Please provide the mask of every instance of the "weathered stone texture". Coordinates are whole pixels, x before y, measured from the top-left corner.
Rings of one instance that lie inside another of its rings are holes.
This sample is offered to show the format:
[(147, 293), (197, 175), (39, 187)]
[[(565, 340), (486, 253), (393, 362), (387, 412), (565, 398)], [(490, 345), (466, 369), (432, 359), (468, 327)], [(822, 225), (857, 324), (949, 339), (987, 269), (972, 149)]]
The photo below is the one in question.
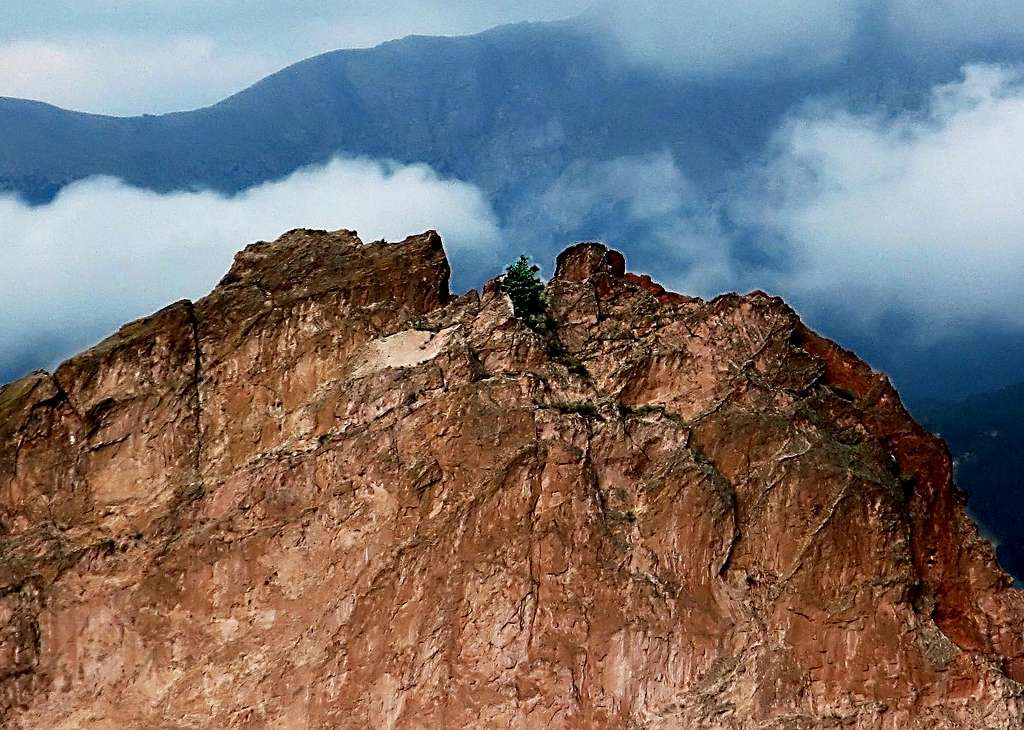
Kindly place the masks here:
[(509, 302), (494, 285), (455, 299), (448, 294), (448, 262), (434, 232), (393, 244), (362, 244), (353, 232), (298, 231), (245, 249), (216, 290), (198, 303), (179, 303), (134, 324), (50, 374), (38, 373), (0, 389), (0, 714), (10, 728), (808, 728), (1014, 728), (1024, 724), (1024, 604), (965, 515), (945, 446), (912, 422), (889, 383), (848, 352), (810, 332), (781, 300), (758, 292), (706, 301), (667, 292), (648, 277), (625, 273), (622, 256), (597, 244), (577, 245), (562, 254), (547, 293), (557, 336), (539, 336), (514, 318)]

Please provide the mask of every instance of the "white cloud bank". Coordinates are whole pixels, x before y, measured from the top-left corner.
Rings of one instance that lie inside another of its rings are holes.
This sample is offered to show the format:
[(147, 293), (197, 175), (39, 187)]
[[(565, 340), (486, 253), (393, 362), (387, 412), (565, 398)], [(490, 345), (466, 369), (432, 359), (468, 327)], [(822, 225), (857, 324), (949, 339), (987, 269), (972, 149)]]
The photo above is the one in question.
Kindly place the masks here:
[(776, 157), (763, 173), (762, 187), (740, 207), (746, 220), (767, 227), (789, 244), (794, 256), (794, 272), (780, 280), (776, 288), (805, 302), (829, 306), (868, 323), (888, 311), (910, 313), (921, 325), (923, 337), (940, 337), (946, 330), (985, 320), (1024, 327), (1024, 111), (1024, 77), (1019, 70), (996, 66), (967, 66), (961, 81), (934, 88), (928, 111), (892, 119), (833, 111), (809, 112), (790, 121), (778, 136)]
[(489, 204), (475, 186), (441, 178), (424, 165), (399, 166), (363, 160), (334, 160), (325, 166), (304, 169), (281, 181), (264, 184), (230, 198), (207, 192), (158, 194), (133, 188), (110, 178), (96, 178), (70, 185), (49, 205), (32, 208), (11, 197), (0, 198), (0, 352), (0, 375), (31, 361), (38, 367), (43, 356), (64, 357), (92, 343), (123, 323), (184, 297), (195, 298), (204, 294), (226, 273), (235, 252), (254, 240), (271, 240), (289, 228), (357, 229), (364, 240), (396, 240), (431, 228), (442, 231), (448, 251), (485, 250), (499, 256), (500, 234)]
[[(965, 66), (961, 80), (933, 88), (927, 109), (894, 117), (854, 114), (837, 107), (812, 106), (789, 118), (775, 136), (767, 163), (749, 170), (744, 182), (716, 202), (691, 183), (670, 153), (574, 162), (522, 218), (560, 241), (594, 237), (628, 248), (632, 266), (649, 271), (675, 290), (706, 296), (733, 289), (766, 288), (785, 296), (817, 322), (875, 334), (893, 315), (909, 323), (901, 336), (921, 344), (992, 324), (1024, 328), (1024, 150), (1024, 70), (988, 65)], [(722, 221), (721, 208), (741, 227), (738, 232)]]

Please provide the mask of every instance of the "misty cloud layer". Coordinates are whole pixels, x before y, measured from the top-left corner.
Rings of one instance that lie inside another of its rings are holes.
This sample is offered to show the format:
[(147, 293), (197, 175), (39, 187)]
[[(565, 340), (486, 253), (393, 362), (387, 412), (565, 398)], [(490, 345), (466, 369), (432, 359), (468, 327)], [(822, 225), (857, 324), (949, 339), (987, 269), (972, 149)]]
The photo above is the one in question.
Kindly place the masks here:
[(775, 287), (812, 307), (824, 304), (868, 325), (890, 311), (912, 314), (920, 336), (941, 337), (951, 328), (967, 327), (982, 320), (1024, 327), (1024, 203), (1024, 88), (1020, 71), (998, 66), (969, 66), (960, 81), (935, 88), (928, 112), (892, 118), (852, 115), (840, 109), (807, 112), (792, 119), (777, 136), (775, 158), (762, 173), (761, 184), (741, 206), (744, 217), (782, 239), (792, 252), (794, 270), (776, 282)]
[(1018, 0), (775, 0), (771, 2), (735, 0), (679, 0), (669, 3), (652, 0), (632, 2), (604, 2), (592, 11), (630, 62), (662, 67), (672, 73), (704, 78), (809, 72), (835, 64), (848, 55), (860, 35), (871, 40), (889, 36), (911, 54), (945, 53), (996, 44), (1024, 44), (1024, 5)]
[(398, 240), (434, 227), (444, 230), (447, 249), (460, 261), (472, 261), (476, 250), (486, 260), (501, 253), (500, 234), (489, 205), (474, 186), (440, 178), (424, 165), (398, 166), (362, 160), (335, 160), (327, 165), (302, 170), (282, 181), (260, 185), (230, 199), (211, 193), (179, 193), (162, 195), (136, 189), (109, 178), (90, 179), (68, 187), (49, 205), (31, 208), (11, 197), (0, 198), (0, 247), (4, 261), (0, 274), (0, 383), (26, 367), (42, 367), (92, 344), (124, 322), (151, 313), (174, 300), (203, 296), (228, 269), (234, 253), (250, 241), (271, 240), (289, 228), (356, 228), (365, 242), (378, 239)]
[(840, 106), (812, 103), (790, 116), (774, 136), (768, 159), (745, 170), (730, 189), (711, 196), (689, 180), (684, 163), (667, 153), (573, 162), (515, 225), (521, 231), (527, 219), (557, 245), (580, 238), (602, 238), (627, 249), (633, 267), (653, 272), (672, 289), (708, 297), (727, 290), (767, 289), (785, 296), (816, 322), (876, 334), (895, 317), (907, 323), (901, 337), (923, 343), (959, 336), (973, 327), (995, 326), (1024, 329), (1024, 204), (1024, 76), (1013, 68), (991, 65), (965, 66), (961, 80), (935, 87), (924, 110), (895, 116), (853, 114)]
[(837, 61), (845, 54), (853, 39), (864, 4), (861, 0), (776, 0), (772, 2), (742, 2), (735, 0), (680, 0), (670, 3), (642, 0), (638, 2), (610, 2), (599, 6), (596, 12), (629, 61), (662, 66), (676, 73), (704, 77), (765, 72), (764, 64), (772, 63), (771, 73), (779, 73), (781, 64), (794, 70), (811, 69)]
[(649, 269), (678, 290), (704, 296), (711, 296), (737, 286), (738, 279), (733, 260), (733, 242), (722, 229), (716, 207), (686, 176), (668, 151), (654, 154), (621, 157), (610, 161), (580, 160), (573, 163), (541, 196), (535, 209), (527, 213), (540, 234), (558, 238), (557, 245), (579, 239), (602, 239), (619, 246), (628, 246), (631, 262), (636, 267)]

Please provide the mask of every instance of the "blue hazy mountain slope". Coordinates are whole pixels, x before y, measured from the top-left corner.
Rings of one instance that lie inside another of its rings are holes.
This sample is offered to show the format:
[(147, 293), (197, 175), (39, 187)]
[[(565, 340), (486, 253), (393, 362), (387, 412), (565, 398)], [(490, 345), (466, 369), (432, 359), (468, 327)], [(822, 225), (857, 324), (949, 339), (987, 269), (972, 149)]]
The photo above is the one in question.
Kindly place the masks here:
[(992, 537), (997, 546), (997, 553), (1004, 568), (1016, 576), (1024, 577), (1024, 511), (1019, 507), (1024, 493), (1024, 382), (995, 392), (974, 396), (959, 402), (947, 403), (935, 402), (923, 403), (914, 410), (923, 423), (945, 439), (956, 460), (958, 484), (968, 492), (970, 509)]
[(910, 106), (933, 81), (954, 77), (960, 63), (941, 58), (923, 64), (873, 37), (838, 67), (798, 77), (764, 74), (730, 80), (700, 81), (621, 64), (590, 29), (578, 22), (517, 24), (466, 37), (411, 37), (369, 49), (332, 52), (300, 62), (211, 107), (188, 112), (126, 118), (74, 113), (37, 102), (0, 98), (0, 189), (18, 192), (31, 201), (44, 201), (69, 182), (91, 175), (110, 175), (156, 191), (205, 187), (229, 193), (285, 175), (299, 167), (341, 153), (428, 163), (444, 174), (475, 182), (503, 202), (523, 196), (577, 158), (608, 158), (670, 148), (684, 161), (686, 173), (697, 180), (717, 180), (759, 151), (785, 112), (811, 96), (840, 95), (865, 106), (895, 109)]
[(670, 147), (686, 152), (688, 172), (697, 176), (720, 173), (757, 146), (778, 117), (802, 92), (772, 89), (753, 105), (747, 89), (687, 86), (650, 72), (624, 69), (610, 61), (597, 39), (571, 23), (512, 25), (475, 36), (450, 38), (411, 37), (367, 50), (338, 51), (300, 62), (211, 107), (190, 112), (130, 118), (114, 118), (68, 112), (42, 104), (8, 99), (0, 100), (0, 187), (43, 202), (70, 181), (96, 174), (116, 176), (132, 184), (161, 191), (200, 186), (231, 193), (340, 153), (427, 163), (442, 173), (472, 181), (502, 200), (528, 195), (530, 184), (552, 179), (567, 162), (579, 157), (611, 157)]

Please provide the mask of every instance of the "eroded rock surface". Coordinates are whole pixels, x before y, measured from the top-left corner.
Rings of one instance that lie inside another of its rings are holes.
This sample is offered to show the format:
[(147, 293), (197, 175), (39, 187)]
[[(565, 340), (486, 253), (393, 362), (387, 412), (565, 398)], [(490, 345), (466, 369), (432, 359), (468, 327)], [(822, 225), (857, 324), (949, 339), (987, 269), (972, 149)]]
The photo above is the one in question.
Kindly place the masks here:
[(809, 331), (781, 300), (759, 293), (705, 301), (668, 292), (646, 277), (626, 273), (622, 256), (593, 243), (564, 251), (547, 292), (558, 337), (541, 337), (518, 321), (497, 286), (452, 298), (441, 240), (432, 232), (395, 244), (362, 244), (352, 232), (296, 231), (246, 249), (214, 292), (200, 302), (173, 304), (48, 373), (37, 373), (0, 389), (0, 711), (10, 728), (930, 728), (1024, 727), (1024, 604), (965, 515), (944, 445), (912, 422), (889, 384), (854, 356)]

